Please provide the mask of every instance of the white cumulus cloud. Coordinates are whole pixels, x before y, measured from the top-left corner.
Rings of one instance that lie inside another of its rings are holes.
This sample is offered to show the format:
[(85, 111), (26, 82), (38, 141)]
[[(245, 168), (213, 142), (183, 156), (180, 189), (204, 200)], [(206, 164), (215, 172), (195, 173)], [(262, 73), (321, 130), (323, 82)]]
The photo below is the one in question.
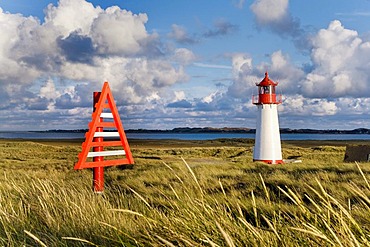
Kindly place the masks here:
[(253, 12), (255, 15), (258, 23), (265, 24), (267, 24), (281, 21), (283, 19), (288, 15), (288, 6), (289, 0), (256, 0), (250, 7)]
[(309, 47), (308, 36), (308, 32), (301, 27), (300, 21), (298, 18), (294, 18), (289, 11), (289, 0), (256, 0), (249, 6), (255, 17), (255, 21), (259, 29), (266, 29), (284, 38), (288, 38), (292, 40), (295, 45), (298, 49), (305, 50)]
[(306, 115), (318, 116), (322, 116), (335, 115), (339, 110), (336, 104), (336, 102), (325, 99), (309, 99), (305, 98), (301, 95), (291, 95), (286, 97), (282, 105), (280, 110), (285, 114), (293, 116), (295, 115), (308, 116)]
[(146, 14), (140, 14), (136, 15), (129, 11), (123, 10), (116, 6), (108, 8), (102, 13), (97, 16), (91, 24), (91, 34), (92, 40), (98, 51), (101, 55), (102, 54), (133, 55), (143, 51), (142, 50), (145, 46), (148, 39), (151, 40), (151, 35), (148, 34), (145, 27), (145, 23), (147, 22), (148, 18)]
[[(0, 38), (0, 84), (2, 85), (4, 98), (12, 98), (16, 101), (29, 97), (35, 97), (34, 101), (44, 98), (55, 101), (63, 94), (63, 107), (67, 107), (69, 99), (71, 107), (75, 107), (77, 98), (81, 100), (81, 105), (86, 104), (87, 97), (71, 95), (71, 92), (78, 93), (82, 90), (72, 90), (60, 95), (50, 93), (51, 83), (43, 78), (62, 78), (56, 81), (67, 81), (72, 86), (82, 82), (88, 82), (92, 85), (100, 85), (107, 80), (114, 85), (115, 90), (128, 93), (121, 94), (116, 98), (122, 102), (133, 102), (137, 103), (146, 102), (155, 92), (180, 81), (186, 81), (188, 78), (182, 66), (194, 60), (195, 56), (190, 50), (186, 49), (169, 50), (164, 53), (159, 49), (161, 45), (157, 34), (148, 32), (145, 25), (149, 17), (144, 13), (135, 14), (115, 6), (104, 9), (96, 7), (84, 0), (60, 0), (57, 5), (49, 4), (45, 11), (45, 19), (42, 23), (35, 17), (25, 17), (19, 14), (4, 13), (0, 8), (0, 25), (2, 29), (2, 34)], [(38, 92), (37, 87), (43, 79), (46, 83)], [(175, 68), (172, 62), (179, 63)]]
[(173, 60), (183, 65), (185, 65), (189, 64), (193, 62), (197, 59), (196, 55), (190, 50), (185, 48), (179, 48), (174, 51)]
[(49, 4), (45, 12), (46, 13), (45, 20), (45, 25), (51, 25), (59, 31), (64, 37), (68, 36), (71, 32), (77, 31), (82, 34), (85, 35), (89, 34), (91, 30), (91, 24), (98, 16), (105, 12), (99, 7), (95, 7), (90, 3), (84, 0), (63, 0), (59, 1), (57, 6), (52, 5), (54, 4)]
[(302, 93), (309, 97), (342, 97), (346, 96), (357, 97), (369, 97), (368, 90), (370, 83), (370, 71), (367, 69), (370, 64), (370, 42), (362, 40), (356, 31), (345, 28), (340, 21), (336, 20), (330, 23), (327, 29), (321, 29), (312, 40), (313, 47), (311, 55), (314, 70), (307, 74), (305, 79), (302, 83)]

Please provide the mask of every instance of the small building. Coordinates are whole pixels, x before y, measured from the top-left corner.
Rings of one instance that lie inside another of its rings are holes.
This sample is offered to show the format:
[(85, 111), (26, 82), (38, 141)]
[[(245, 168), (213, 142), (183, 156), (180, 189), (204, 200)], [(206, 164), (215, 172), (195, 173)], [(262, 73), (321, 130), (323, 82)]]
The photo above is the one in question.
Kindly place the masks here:
[(344, 162), (370, 162), (370, 145), (347, 145), (344, 159)]

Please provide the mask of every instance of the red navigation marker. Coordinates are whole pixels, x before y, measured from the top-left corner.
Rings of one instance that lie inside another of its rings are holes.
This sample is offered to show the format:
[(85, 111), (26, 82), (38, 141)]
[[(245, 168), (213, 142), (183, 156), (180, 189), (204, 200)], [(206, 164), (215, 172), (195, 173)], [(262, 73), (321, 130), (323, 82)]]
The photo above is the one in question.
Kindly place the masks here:
[[(94, 191), (99, 192), (103, 192), (104, 182), (104, 167), (109, 166), (133, 164), (134, 162), (126, 136), (108, 82), (105, 82), (102, 89), (102, 92), (94, 92), (94, 111), (92, 115), (92, 120), (89, 124), (89, 129), (85, 135), (86, 139), (82, 146), (82, 150), (78, 157), (79, 159), (74, 168), (75, 170), (87, 168), (94, 168)], [(103, 160), (107, 156), (111, 156), (116, 159), (111, 159)], [(113, 140), (110, 138), (119, 138), (119, 140)], [(104, 151), (105, 146), (108, 150)]]

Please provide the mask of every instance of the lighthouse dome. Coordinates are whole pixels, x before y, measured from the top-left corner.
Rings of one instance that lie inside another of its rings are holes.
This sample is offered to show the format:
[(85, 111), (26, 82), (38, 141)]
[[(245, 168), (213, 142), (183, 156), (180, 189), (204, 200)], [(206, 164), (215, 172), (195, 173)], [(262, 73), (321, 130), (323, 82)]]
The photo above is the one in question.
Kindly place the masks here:
[(277, 86), (278, 84), (278, 83), (271, 80), (268, 76), (268, 72), (265, 72), (265, 76), (263, 80), (259, 83), (255, 85), (260, 86)]
[(253, 95), (252, 100), (253, 104), (278, 104), (282, 103), (282, 98), (281, 94), (277, 95), (276, 96), (276, 91), (275, 87), (279, 84), (278, 83), (273, 81), (268, 77), (268, 73), (266, 71), (264, 79), (259, 83), (256, 83), (256, 86), (258, 86), (258, 98)]

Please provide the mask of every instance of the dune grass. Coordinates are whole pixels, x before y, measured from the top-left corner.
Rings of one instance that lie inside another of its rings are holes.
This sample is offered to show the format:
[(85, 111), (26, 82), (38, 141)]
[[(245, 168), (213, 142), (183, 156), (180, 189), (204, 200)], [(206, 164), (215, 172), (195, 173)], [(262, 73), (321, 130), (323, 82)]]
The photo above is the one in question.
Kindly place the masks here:
[(79, 144), (63, 145), (29, 142), (0, 141), (0, 162), (2, 169), (0, 176), (0, 245), (5, 246), (370, 246), (370, 205), (369, 164), (343, 163), (345, 146), (321, 146), (303, 147), (283, 143), (283, 157), (300, 156), (303, 162), (280, 165), (270, 165), (252, 162), (252, 143), (245, 144), (185, 147), (163, 146), (159, 147), (131, 147), (136, 163), (130, 170), (119, 167), (106, 168), (104, 194), (94, 194), (91, 189), (92, 172), (88, 169), (77, 171), (72, 170), (80, 148)]

